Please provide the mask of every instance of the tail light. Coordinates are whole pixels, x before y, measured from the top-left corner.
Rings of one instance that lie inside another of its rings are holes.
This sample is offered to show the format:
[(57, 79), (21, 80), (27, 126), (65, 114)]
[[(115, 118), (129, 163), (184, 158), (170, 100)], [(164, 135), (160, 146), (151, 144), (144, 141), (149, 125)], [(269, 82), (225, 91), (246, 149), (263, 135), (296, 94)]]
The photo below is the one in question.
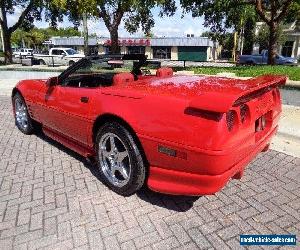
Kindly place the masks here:
[(243, 124), (249, 119), (250, 115), (250, 111), (247, 105), (246, 104), (242, 104), (240, 107), (240, 115), (241, 123)]
[(237, 115), (235, 111), (233, 110), (229, 110), (226, 114), (226, 122), (228, 130), (229, 131), (233, 131), (235, 127), (237, 124)]
[(222, 117), (222, 113), (210, 111), (203, 110), (195, 108), (189, 107), (184, 110), (184, 113), (188, 115), (195, 116), (210, 120), (216, 121), (220, 121)]

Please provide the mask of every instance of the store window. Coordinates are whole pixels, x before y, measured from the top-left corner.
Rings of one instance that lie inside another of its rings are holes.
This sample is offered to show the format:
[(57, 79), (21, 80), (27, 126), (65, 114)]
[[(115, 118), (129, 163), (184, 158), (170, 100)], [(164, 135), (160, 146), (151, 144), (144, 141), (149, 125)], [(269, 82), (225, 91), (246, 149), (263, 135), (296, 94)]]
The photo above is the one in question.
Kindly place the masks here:
[(286, 41), (282, 48), (282, 56), (291, 57), (292, 53), (293, 47), (294, 42), (292, 41)]
[[(104, 50), (105, 50), (105, 54), (111, 54), (111, 46), (106, 46)], [(119, 48), (119, 52), (121, 50), (120, 46)]]
[(153, 47), (153, 58), (158, 59), (171, 59), (171, 47)]
[(145, 54), (145, 47), (143, 46), (129, 46), (128, 48), (127, 46), (128, 52), (128, 54)]

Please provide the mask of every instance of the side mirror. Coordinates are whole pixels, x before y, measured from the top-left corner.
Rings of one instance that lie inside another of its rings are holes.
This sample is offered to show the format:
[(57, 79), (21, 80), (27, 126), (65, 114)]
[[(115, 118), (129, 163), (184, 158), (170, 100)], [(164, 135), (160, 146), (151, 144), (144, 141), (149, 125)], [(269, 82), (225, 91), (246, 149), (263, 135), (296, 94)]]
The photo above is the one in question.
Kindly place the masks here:
[(61, 54), (62, 57), (65, 57), (66, 55), (65, 51), (64, 53), (63, 51)]
[(48, 79), (46, 83), (47, 86), (50, 87), (54, 86), (58, 84), (58, 77), (52, 77)]

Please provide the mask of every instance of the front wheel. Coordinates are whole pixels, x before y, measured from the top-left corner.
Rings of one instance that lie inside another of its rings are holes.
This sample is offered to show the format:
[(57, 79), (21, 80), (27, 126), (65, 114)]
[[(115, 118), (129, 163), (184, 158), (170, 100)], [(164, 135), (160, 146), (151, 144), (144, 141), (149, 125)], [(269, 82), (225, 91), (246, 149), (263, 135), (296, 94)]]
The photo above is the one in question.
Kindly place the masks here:
[(22, 133), (27, 134), (31, 134), (34, 132), (34, 128), (33, 121), (30, 116), (28, 112), (26, 104), (24, 98), (18, 93), (14, 95), (13, 100), (13, 106), (15, 119), (15, 123), (18, 128)]
[(144, 185), (146, 173), (145, 165), (139, 148), (132, 135), (126, 128), (115, 122), (111, 122), (103, 125), (99, 130), (96, 137), (96, 142), (97, 162), (101, 177), (104, 183), (117, 193), (126, 196), (131, 195), (140, 189)]

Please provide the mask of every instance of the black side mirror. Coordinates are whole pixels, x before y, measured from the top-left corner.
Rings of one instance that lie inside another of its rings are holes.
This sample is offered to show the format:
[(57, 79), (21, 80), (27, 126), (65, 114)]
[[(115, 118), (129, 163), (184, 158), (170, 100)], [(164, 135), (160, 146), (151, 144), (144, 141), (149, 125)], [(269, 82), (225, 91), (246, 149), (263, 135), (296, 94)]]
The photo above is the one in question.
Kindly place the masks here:
[(48, 87), (50, 87), (54, 86), (58, 84), (58, 77), (52, 77), (48, 79), (46, 83)]

